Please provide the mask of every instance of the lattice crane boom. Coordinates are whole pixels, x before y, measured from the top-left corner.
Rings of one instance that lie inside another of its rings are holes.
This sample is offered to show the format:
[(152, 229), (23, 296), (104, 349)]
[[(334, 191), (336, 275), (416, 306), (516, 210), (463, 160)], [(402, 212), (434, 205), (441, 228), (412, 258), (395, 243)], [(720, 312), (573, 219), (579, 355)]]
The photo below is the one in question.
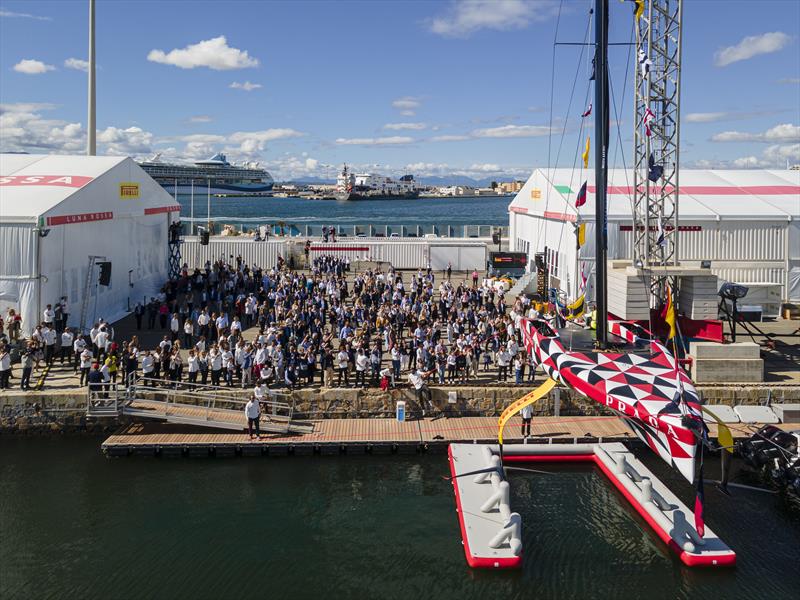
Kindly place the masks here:
[[(679, 245), (679, 180), (681, 48), (682, 0), (646, 0), (644, 14), (635, 22), (638, 65), (635, 78), (634, 122), (634, 233), (633, 262), (650, 272), (653, 291), (662, 290), (666, 276), (659, 276), (658, 267), (677, 265)], [(654, 182), (649, 175), (658, 175), (660, 168), (664, 171)]]

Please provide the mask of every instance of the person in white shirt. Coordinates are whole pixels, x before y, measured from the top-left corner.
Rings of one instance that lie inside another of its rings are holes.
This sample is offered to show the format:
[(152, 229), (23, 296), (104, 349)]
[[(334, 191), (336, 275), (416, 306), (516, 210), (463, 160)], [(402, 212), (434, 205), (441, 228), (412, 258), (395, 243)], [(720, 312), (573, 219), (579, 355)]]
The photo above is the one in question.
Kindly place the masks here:
[(183, 326), (184, 334), (184, 346), (187, 348), (191, 348), (192, 344), (192, 339), (194, 328), (191, 318), (187, 318), (184, 323), (184, 328)]
[(45, 363), (52, 366), (55, 356), (55, 349), (57, 337), (55, 329), (49, 325), (42, 328), (42, 337), (45, 345), (44, 354)]
[(189, 383), (196, 383), (197, 378), (199, 370), (199, 361), (198, 357), (193, 349), (189, 351), (188, 360), (188, 379)]
[(0, 389), (7, 389), (11, 387), (9, 381), (12, 369), (10, 353), (4, 344), (0, 344)]
[(141, 362), (142, 374), (145, 379), (144, 384), (145, 387), (149, 383), (155, 386), (155, 381), (149, 381), (153, 376), (155, 365), (155, 361), (153, 357), (149, 351), (144, 351)]
[(170, 322), (170, 329), (173, 341), (177, 340), (180, 327), (180, 321), (177, 313), (173, 313)]
[(507, 381), (508, 377), (508, 373), (509, 365), (511, 360), (511, 356), (507, 349), (501, 347), (501, 349), (497, 356), (498, 374), (498, 381)]
[(425, 377), (429, 374), (419, 370), (409, 373), (408, 378), (411, 386), (414, 388), (416, 401), (421, 411), (421, 416), (424, 417), (426, 408), (433, 409), (432, 398), (431, 392), (426, 383), (425, 382)]
[(355, 379), (355, 387), (359, 387), (359, 380), (362, 386), (365, 390), (367, 386), (365, 377), (367, 368), (369, 364), (369, 359), (365, 354), (363, 349), (359, 349), (355, 359), (355, 366), (356, 370)]
[(219, 386), (223, 363), (222, 355), (219, 349), (215, 346), (213, 346), (209, 353), (209, 359), (211, 374), (211, 383), (215, 386)]
[(531, 433), (532, 408), (532, 404), (528, 404), (521, 409), (520, 414), (522, 418), (521, 433), (522, 437), (530, 437)]
[(251, 397), (245, 407), (245, 413), (247, 420), (248, 431), (250, 439), (253, 439), (253, 428), (255, 428), (255, 433), (257, 438), (260, 438), (260, 427), (259, 423), (260, 419), (260, 403), (255, 397)]
[(72, 356), (74, 336), (69, 328), (66, 328), (61, 335), (60, 362), (62, 365), (66, 357), (68, 366), (72, 366)]
[(97, 358), (99, 362), (102, 362), (104, 358), (106, 353), (109, 336), (105, 326), (101, 326), (95, 337), (94, 342), (96, 349)]
[(103, 361), (102, 365), (101, 365), (99, 370), (101, 374), (103, 379), (102, 391), (101, 398), (108, 398), (108, 394), (109, 386), (111, 379), (110, 369), (107, 361)]
[(87, 345), (85, 340), (83, 336), (77, 336), (73, 343), (73, 352), (74, 358), (73, 363), (73, 372), (77, 373), (80, 363), (81, 355)]
[(349, 361), (349, 355), (344, 346), (342, 346), (336, 357), (337, 361), (337, 370), (338, 372), (337, 387), (341, 387), (342, 379), (344, 379), (344, 385), (349, 388), (349, 377), (348, 373)]
[(93, 353), (87, 346), (82, 352), (80, 356), (80, 374), (79, 385), (82, 386), (88, 383), (88, 375), (93, 362)]
[(42, 318), (43, 322), (49, 327), (54, 327), (55, 312), (52, 308), (52, 304), (47, 304), (46, 308), (43, 312)]

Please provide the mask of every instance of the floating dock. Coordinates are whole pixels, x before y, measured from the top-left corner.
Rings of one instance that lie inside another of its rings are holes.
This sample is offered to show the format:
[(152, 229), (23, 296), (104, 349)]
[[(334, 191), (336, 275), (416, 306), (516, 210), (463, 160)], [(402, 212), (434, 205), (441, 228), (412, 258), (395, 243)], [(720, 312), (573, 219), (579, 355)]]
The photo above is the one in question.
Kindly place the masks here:
[[(733, 566), (737, 556), (709, 527), (705, 527), (704, 536), (700, 536), (694, 526), (694, 513), (687, 507), (621, 443), (578, 444), (507, 444), (503, 446), (503, 463), (532, 462), (567, 463), (586, 462), (595, 463), (631, 505), (645, 520), (659, 538), (688, 566)], [(508, 484), (503, 477), (498, 446), (485, 444), (451, 444), (448, 453), (466, 560), (470, 566), (481, 568), (512, 568), (520, 566), (522, 561), (523, 541), (520, 537), (521, 526), (519, 515), (510, 510)]]
[[(271, 433), (250, 441), (245, 431), (236, 432), (184, 424), (156, 422), (150, 419), (126, 425), (102, 442), (102, 450), (109, 456), (146, 455), (180, 455), (203, 456), (259, 455), (282, 456), (289, 454), (354, 454), (396, 452), (404, 453), (439, 449), (444, 453), (451, 442), (491, 442), (497, 439), (497, 417), (434, 417), (400, 422), (395, 419), (326, 419), (297, 422), (308, 424), (306, 431), (301, 433)], [(583, 443), (603, 441), (637, 441), (623, 421), (616, 417), (540, 417), (533, 422), (531, 443)], [(515, 417), (508, 428), (518, 432), (521, 420)], [(240, 427), (244, 428), (243, 418), (239, 416)], [(510, 440), (522, 440), (511, 435)]]

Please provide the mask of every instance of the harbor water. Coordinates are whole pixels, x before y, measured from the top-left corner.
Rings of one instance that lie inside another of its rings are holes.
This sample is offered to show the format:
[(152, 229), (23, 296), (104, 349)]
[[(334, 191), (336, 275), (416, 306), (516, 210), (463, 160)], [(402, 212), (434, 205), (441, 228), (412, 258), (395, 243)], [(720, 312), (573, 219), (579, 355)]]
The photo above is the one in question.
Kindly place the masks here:
[[(300, 229), (310, 226), (316, 230), (325, 225), (352, 229), (356, 225), (390, 226), (397, 227), (404, 225), (408, 227), (429, 226), (462, 228), (467, 225), (508, 226), (508, 209), (512, 196), (492, 196), (359, 201), (345, 202), (299, 198), (265, 197), (212, 197), (210, 209), (211, 221), (252, 228), (260, 224), (284, 222)], [(207, 220), (209, 213), (207, 199), (199, 187), (194, 196), (194, 219)], [(181, 216), (187, 219), (191, 214), (191, 196), (179, 195), (178, 200), (182, 207)]]
[[(738, 554), (738, 567), (724, 570), (692, 570), (682, 565), (649, 530), (599, 472), (588, 466), (562, 467), (547, 473), (512, 472), (512, 505), (524, 518), (525, 568), (515, 572), (478, 572), (466, 567), (459, 531), (446, 456), (439, 454), (417, 456), (202, 459), (104, 459), (99, 450), (100, 439), (62, 438), (7, 438), (0, 441), (0, 598), (93, 598), (116, 599), (151, 598), (233, 599), (260, 598), (418, 598), (457, 599), (640, 598), (791, 599), (800, 588), (800, 517), (780, 496), (738, 490), (728, 499), (710, 486), (706, 494), (707, 522)], [(650, 467), (683, 497), (692, 490), (657, 460), (640, 452)]]

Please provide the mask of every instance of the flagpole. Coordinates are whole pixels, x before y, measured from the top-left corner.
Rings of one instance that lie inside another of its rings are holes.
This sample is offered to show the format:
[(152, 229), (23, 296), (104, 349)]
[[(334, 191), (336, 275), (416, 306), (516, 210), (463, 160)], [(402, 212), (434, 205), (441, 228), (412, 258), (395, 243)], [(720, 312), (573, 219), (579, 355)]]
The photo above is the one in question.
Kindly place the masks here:
[(194, 181), (195, 180), (191, 179), (191, 190), (190, 211), (190, 215), (191, 219), (190, 230), (193, 235), (194, 231)]

